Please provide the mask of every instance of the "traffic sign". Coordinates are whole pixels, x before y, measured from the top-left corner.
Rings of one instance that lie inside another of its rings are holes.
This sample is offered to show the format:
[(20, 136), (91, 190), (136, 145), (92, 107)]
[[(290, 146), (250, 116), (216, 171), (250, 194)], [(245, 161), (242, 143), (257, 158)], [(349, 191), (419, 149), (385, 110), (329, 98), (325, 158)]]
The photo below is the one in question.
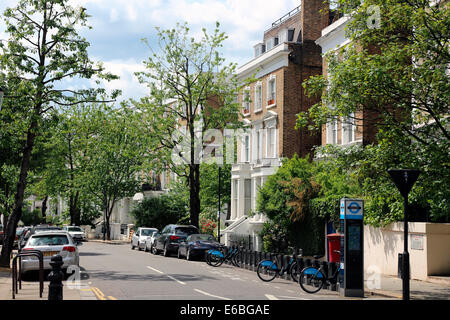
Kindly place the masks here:
[(421, 172), (420, 170), (410, 169), (392, 169), (388, 170), (389, 175), (390, 173), (391, 178), (404, 198), (407, 198), (410, 191), (417, 180)]
[(341, 199), (340, 212), (340, 218), (343, 219), (356, 219), (360, 220), (363, 219), (363, 210), (364, 212), (363, 205), (363, 200), (359, 199), (351, 199), (343, 198), (345, 199)]

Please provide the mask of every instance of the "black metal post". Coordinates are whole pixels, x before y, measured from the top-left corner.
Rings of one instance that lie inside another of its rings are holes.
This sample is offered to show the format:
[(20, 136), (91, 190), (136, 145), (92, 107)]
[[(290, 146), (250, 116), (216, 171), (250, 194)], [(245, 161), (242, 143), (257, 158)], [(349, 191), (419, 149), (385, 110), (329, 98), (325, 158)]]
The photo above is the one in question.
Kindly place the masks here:
[(62, 281), (64, 278), (64, 274), (61, 269), (63, 263), (61, 255), (56, 255), (51, 258), (50, 266), (52, 266), (52, 270), (48, 276), (50, 282), (49, 287), (48, 300), (63, 300), (63, 285)]
[(221, 218), (220, 220), (221, 208), (221, 165), (219, 165), (218, 178), (218, 241), (220, 244), (220, 236), (221, 238), (220, 231), (220, 226)]
[(410, 277), (409, 264), (408, 240), (408, 199), (407, 195), (404, 199), (404, 250), (402, 260), (402, 274), (403, 300), (410, 300), (410, 286), (409, 277)]

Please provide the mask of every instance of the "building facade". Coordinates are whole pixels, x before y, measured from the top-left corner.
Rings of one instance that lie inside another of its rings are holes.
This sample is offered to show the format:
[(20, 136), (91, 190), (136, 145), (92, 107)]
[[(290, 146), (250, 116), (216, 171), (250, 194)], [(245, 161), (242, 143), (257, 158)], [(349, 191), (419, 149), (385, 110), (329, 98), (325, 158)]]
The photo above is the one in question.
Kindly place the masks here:
[(254, 46), (255, 57), (238, 69), (238, 78), (243, 81), (253, 76), (256, 80), (243, 89), (238, 99), (242, 107), (245, 130), (237, 141), (237, 163), (232, 166), (231, 217), (227, 221), (228, 227), (222, 232), (225, 236), (225, 244), (230, 245), (241, 240), (252, 244), (253, 249), (259, 250), (263, 247), (259, 234), (266, 219), (263, 213), (257, 212), (257, 196), (259, 188), (264, 184), (268, 177), (274, 174), (281, 165), (284, 158), (289, 158), (296, 154), (302, 157), (310, 155), (313, 147), (321, 144), (321, 134), (313, 134), (306, 129), (295, 129), (297, 114), (310, 108), (317, 100), (307, 97), (301, 83), (312, 76), (322, 74), (322, 64), (321, 49), (315, 42), (321, 35), (321, 30), (328, 25), (328, 15), (321, 13), (324, 5), (322, 0), (302, 0), (301, 5), (273, 23), (264, 33), (263, 42)]
[[(360, 109), (345, 118), (336, 119), (328, 123), (322, 127), (322, 135), (321, 140), (323, 145), (331, 144), (345, 147), (353, 145), (365, 145), (376, 142), (376, 136), (378, 129), (376, 125), (378, 115), (372, 111)], [(339, 50), (351, 42), (346, 35), (345, 29), (351, 17), (337, 13), (339, 11), (334, 11), (330, 16), (331, 23), (321, 31), (321, 37), (316, 40), (316, 44), (320, 46), (323, 55), (332, 52), (339, 54)], [(323, 75), (328, 76), (327, 61), (323, 58)]]

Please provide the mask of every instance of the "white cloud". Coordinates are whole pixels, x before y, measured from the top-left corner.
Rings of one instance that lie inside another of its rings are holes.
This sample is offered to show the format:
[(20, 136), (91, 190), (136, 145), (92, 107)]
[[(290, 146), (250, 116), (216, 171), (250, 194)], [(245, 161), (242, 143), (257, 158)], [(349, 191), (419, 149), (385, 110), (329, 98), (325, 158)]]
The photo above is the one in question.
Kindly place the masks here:
[[(102, 81), (102, 86), (107, 89), (108, 92), (118, 89), (122, 90), (122, 95), (119, 100), (126, 100), (130, 98), (139, 99), (147, 94), (147, 87), (139, 82), (134, 74), (136, 72), (144, 71), (145, 69), (142, 63), (138, 62), (133, 59), (123, 60), (119, 60), (102, 61), (106, 71), (111, 73), (120, 77), (120, 79), (108, 82), (106, 81)], [(93, 81), (91, 85), (96, 86)], [(93, 59), (96, 60), (101, 60), (99, 59)]]

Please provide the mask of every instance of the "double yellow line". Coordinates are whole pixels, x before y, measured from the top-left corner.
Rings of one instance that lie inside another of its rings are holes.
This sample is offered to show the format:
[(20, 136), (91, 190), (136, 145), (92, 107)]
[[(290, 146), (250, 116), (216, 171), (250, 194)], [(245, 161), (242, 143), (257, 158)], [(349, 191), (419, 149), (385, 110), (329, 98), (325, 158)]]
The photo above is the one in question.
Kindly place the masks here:
[(91, 291), (96, 295), (99, 300), (117, 300), (117, 299), (111, 296), (108, 296), (106, 297), (103, 292), (99, 289), (95, 287), (91, 287)]

